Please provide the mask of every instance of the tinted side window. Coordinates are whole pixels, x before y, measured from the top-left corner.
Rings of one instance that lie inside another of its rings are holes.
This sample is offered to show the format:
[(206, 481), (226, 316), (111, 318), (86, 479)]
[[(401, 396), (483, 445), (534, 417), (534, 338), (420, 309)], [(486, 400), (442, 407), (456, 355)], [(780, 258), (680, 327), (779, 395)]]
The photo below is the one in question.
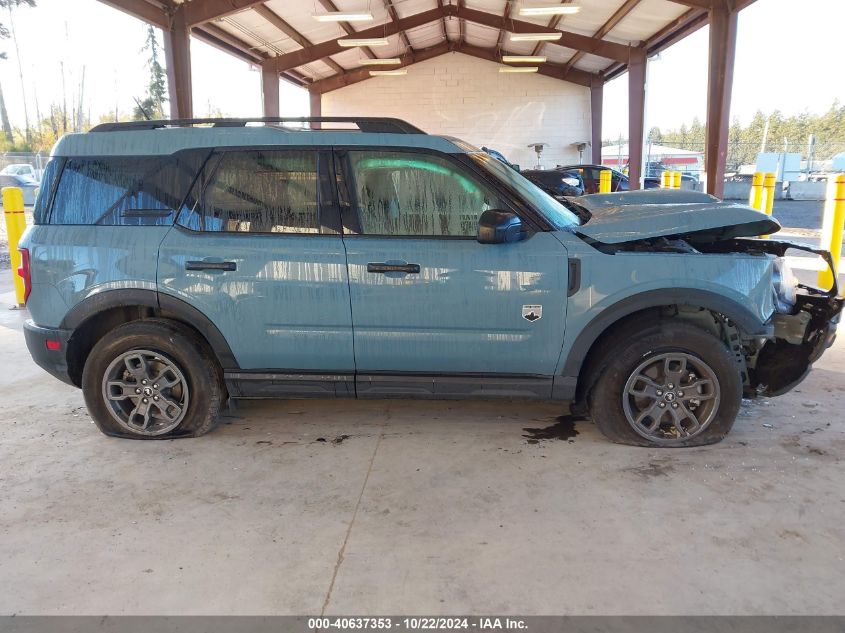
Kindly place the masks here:
[(357, 210), (364, 234), (381, 235), (435, 236), (476, 236), (478, 217), (486, 210), (504, 206), (496, 193), (447, 159), (432, 155), (396, 152), (349, 151), (351, 169), (355, 182), (353, 188)]
[(280, 233), (320, 233), (317, 167), (317, 153), (311, 151), (255, 150), (224, 153), (203, 195), (200, 207), (203, 229), (209, 231)]
[(178, 156), (70, 158), (66, 160), (55, 195), (50, 216), (50, 224), (148, 225), (153, 224), (171, 224), (173, 212), (183, 200), (204, 154), (196, 152)]

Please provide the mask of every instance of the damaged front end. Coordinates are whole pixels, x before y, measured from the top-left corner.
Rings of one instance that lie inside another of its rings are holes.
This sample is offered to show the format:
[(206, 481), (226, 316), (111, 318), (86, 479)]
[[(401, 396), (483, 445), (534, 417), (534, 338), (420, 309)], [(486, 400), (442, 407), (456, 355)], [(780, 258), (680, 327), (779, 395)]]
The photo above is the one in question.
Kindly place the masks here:
[(746, 347), (746, 363), (748, 375), (747, 395), (777, 396), (786, 393), (802, 381), (810, 371), (812, 365), (833, 342), (843, 306), (843, 298), (839, 297), (835, 274), (832, 288), (826, 291), (800, 283), (793, 279), (784, 258), (787, 251), (793, 249), (819, 255), (830, 269), (835, 270), (830, 252), (786, 241), (738, 239), (719, 245), (720, 249), (728, 249), (732, 252), (765, 253), (776, 256), (775, 303), (776, 311), (772, 318), (774, 337)]
[(589, 219), (577, 229), (578, 235), (594, 248), (606, 254), (649, 253), (670, 253), (691, 255), (732, 254), (754, 255), (773, 258), (772, 288), (774, 312), (771, 318), (772, 337), (744, 336), (727, 317), (714, 313), (721, 335), (741, 363), (746, 397), (780, 395), (789, 391), (804, 379), (812, 365), (833, 342), (843, 306), (843, 299), (839, 297), (835, 271), (833, 287), (827, 291), (799, 283), (792, 274), (785, 254), (792, 249), (819, 256), (833, 272), (833, 261), (830, 252), (787, 241), (754, 238), (778, 232), (780, 225), (772, 218), (743, 204), (723, 202), (709, 195), (695, 192), (646, 190), (634, 192), (585, 196), (577, 202), (590, 213)]

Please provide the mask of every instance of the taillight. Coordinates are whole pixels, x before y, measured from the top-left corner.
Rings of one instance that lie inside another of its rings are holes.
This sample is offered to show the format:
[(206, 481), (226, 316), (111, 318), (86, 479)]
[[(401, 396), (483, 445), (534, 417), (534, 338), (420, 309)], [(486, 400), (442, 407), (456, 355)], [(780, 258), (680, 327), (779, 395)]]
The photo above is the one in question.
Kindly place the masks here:
[(18, 268), (17, 273), (22, 279), (24, 284), (24, 305), (28, 300), (31, 289), (31, 282), (30, 259), (28, 248), (18, 248), (21, 256), (21, 266)]

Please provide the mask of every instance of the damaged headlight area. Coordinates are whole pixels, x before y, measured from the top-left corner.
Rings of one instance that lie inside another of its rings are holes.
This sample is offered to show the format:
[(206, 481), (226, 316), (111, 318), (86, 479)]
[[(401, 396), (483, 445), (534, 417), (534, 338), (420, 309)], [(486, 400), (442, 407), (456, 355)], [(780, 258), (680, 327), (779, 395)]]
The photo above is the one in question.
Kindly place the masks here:
[(773, 240), (735, 240), (736, 245), (777, 256), (774, 263), (773, 288), (776, 312), (773, 317), (774, 337), (757, 346), (751, 346), (747, 360), (751, 389), (759, 395), (776, 396), (788, 392), (805, 378), (812, 365), (833, 342), (843, 305), (843, 299), (838, 296), (838, 288), (835, 279), (831, 290), (824, 290), (800, 283), (794, 274), (785, 255), (788, 250), (793, 249), (818, 255), (832, 271), (833, 262), (829, 252), (789, 242)]
[(796, 302), (799, 282), (788, 262), (786, 257), (778, 257), (774, 260), (773, 281), (774, 299), (775, 307), (778, 313), (790, 313)]

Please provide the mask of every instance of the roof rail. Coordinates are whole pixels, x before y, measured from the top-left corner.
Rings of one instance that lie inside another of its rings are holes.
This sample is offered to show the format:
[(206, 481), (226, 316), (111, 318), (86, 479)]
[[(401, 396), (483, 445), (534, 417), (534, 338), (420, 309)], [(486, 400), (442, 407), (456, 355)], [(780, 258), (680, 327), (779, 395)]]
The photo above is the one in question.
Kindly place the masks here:
[(258, 118), (203, 118), (117, 122), (100, 124), (92, 128), (89, 132), (103, 132), (149, 130), (171, 127), (188, 127), (200, 124), (210, 124), (214, 127), (245, 127), (247, 123), (354, 123), (361, 132), (377, 133), (426, 134), (422, 130), (400, 119), (394, 118), (372, 117), (260, 117)]

